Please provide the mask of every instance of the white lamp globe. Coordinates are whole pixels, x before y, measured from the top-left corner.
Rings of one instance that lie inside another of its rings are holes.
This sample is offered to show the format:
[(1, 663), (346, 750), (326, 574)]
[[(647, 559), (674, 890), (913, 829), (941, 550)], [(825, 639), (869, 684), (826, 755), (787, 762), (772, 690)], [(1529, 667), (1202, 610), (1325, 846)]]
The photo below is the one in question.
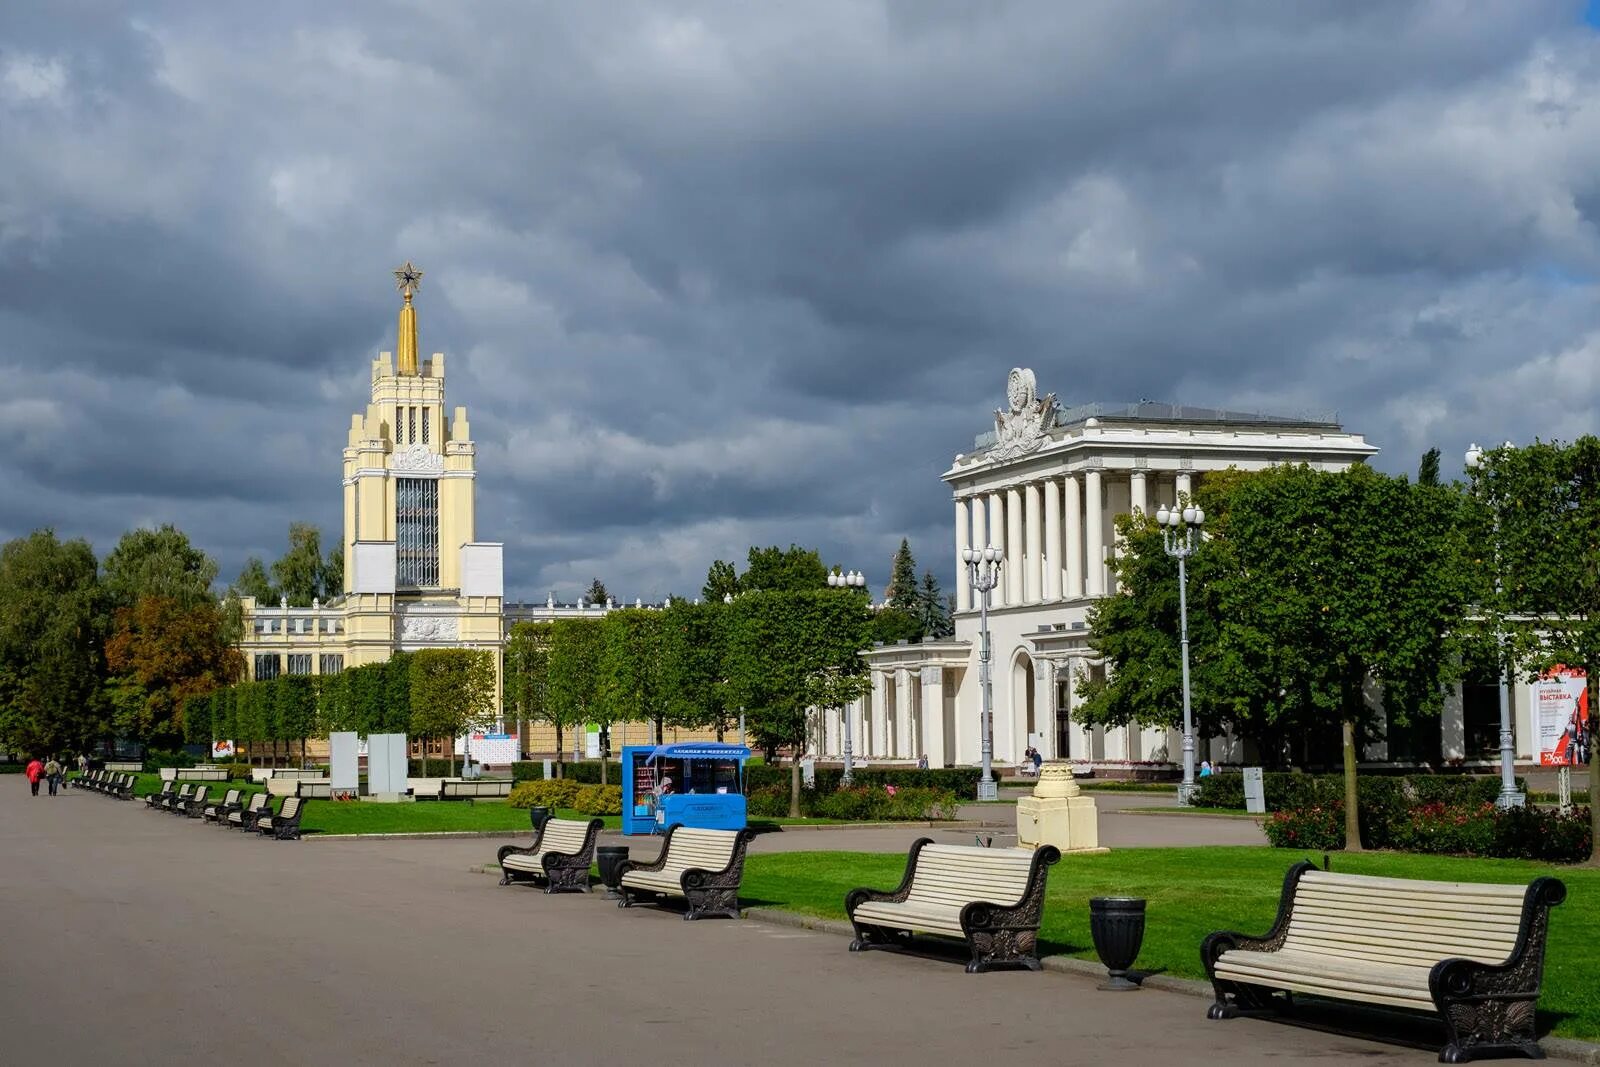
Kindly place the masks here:
[(1464, 457), (1465, 466), (1469, 469), (1477, 469), (1481, 464), (1483, 455), (1483, 451), (1477, 443), (1471, 444)]
[(1164, 526), (1168, 524), (1170, 511), (1164, 506), (1157, 511), (1155, 516), (1155, 520), (1159, 525)]
[(1182, 514), (1182, 520), (1186, 523), (1191, 523), (1195, 521), (1196, 508), (1189, 506), (1183, 509)]
[(1193, 521), (1195, 525), (1203, 525), (1205, 518), (1205, 514), (1202, 508), (1196, 508)]

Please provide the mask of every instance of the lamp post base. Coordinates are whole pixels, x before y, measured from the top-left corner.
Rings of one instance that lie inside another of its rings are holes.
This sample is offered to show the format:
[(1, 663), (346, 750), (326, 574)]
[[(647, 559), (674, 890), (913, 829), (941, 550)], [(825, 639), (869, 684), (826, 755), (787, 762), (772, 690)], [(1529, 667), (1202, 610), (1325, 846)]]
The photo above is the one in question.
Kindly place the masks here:
[(998, 784), (994, 779), (980, 780), (977, 785), (977, 801), (992, 801), (998, 799)]
[(1178, 802), (1180, 806), (1191, 806), (1193, 802), (1193, 797), (1198, 785), (1192, 783), (1179, 783), (1177, 792)]
[(1496, 808), (1503, 810), (1515, 808), (1523, 808), (1526, 804), (1526, 795), (1516, 791), (1498, 793), (1495, 803)]

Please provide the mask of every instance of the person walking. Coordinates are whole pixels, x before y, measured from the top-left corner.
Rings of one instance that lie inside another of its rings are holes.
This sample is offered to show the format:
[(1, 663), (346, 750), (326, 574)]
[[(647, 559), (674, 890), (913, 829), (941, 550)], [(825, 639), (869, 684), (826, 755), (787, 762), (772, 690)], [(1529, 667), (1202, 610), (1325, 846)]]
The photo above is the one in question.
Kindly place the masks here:
[(46, 763), (44, 767), (44, 773), (47, 779), (49, 795), (54, 796), (58, 795), (58, 786), (61, 779), (63, 768), (53, 755)]
[(33, 758), (26, 766), (25, 774), (30, 784), (32, 796), (37, 796), (39, 791), (39, 782), (44, 773), (44, 766), (37, 758)]

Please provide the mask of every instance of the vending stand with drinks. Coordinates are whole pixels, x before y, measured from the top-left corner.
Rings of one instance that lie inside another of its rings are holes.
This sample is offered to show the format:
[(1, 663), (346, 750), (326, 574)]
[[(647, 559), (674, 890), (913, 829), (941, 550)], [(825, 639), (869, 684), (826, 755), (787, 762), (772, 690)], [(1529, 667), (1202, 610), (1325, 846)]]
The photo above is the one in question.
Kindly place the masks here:
[(622, 830), (625, 835), (663, 833), (672, 825), (704, 829), (740, 830), (748, 825), (744, 789), (744, 767), (752, 752), (743, 745), (701, 742), (623, 747), (623, 803)]

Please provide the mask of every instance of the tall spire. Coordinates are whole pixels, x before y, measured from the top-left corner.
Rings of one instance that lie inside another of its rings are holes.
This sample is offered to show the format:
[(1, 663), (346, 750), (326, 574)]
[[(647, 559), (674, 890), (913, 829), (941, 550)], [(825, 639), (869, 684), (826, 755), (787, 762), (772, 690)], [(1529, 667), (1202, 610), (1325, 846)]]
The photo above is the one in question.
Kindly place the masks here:
[(416, 316), (412, 300), (414, 292), (419, 288), (423, 273), (408, 260), (403, 267), (394, 271), (398, 289), (402, 292), (404, 302), (399, 314), (396, 360), (397, 374), (414, 376), (419, 373), (418, 360)]

